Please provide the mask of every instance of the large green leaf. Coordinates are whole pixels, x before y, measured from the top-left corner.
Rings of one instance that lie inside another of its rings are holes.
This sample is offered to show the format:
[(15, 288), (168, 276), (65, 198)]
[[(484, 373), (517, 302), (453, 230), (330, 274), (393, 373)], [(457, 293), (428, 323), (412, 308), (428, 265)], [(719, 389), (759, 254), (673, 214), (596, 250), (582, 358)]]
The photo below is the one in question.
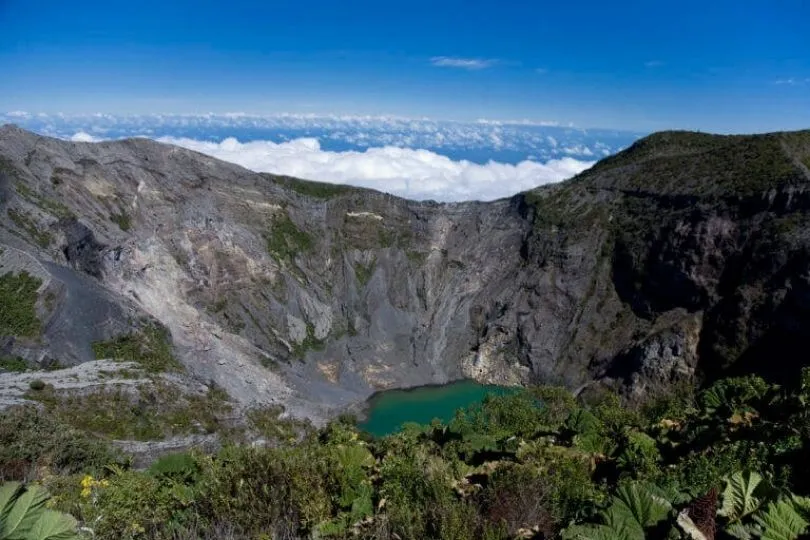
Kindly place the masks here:
[(362, 446), (356, 445), (340, 446), (336, 448), (335, 453), (342, 468), (353, 468), (370, 467), (374, 465), (374, 457), (368, 449)]
[(793, 501), (786, 499), (782, 499), (778, 501), (769, 503), (766, 510), (755, 515), (754, 519), (762, 529), (761, 540), (795, 540), (807, 530), (808, 523), (799, 513), (795, 507)]
[(13, 502), (9, 510), (4, 513), (0, 529), (0, 540), (28, 540), (28, 535), (39, 516), (39, 512), (43, 507), (49, 496), (46, 490), (39, 486), (28, 486)]
[(23, 491), (23, 486), (17, 482), (10, 482), (0, 486), (0, 530), (2, 530), (2, 524), (5, 523), (7, 514), (10, 512), (16, 500)]
[(654, 485), (634, 483), (621, 486), (617, 492), (610, 510), (616, 514), (613, 518), (621, 520), (633, 520), (642, 528), (650, 527), (667, 518), (672, 506), (662, 491)]
[(722, 507), (717, 511), (719, 515), (726, 517), (732, 523), (737, 521), (755, 512), (760, 506), (762, 502), (760, 497), (762, 478), (757, 472), (736, 472), (727, 479), (726, 486), (722, 496)]
[(34, 524), (25, 540), (71, 540), (78, 539), (77, 530), (77, 521), (70, 515), (46, 509), (40, 514), (39, 518)]
[(601, 525), (580, 525), (569, 527), (564, 531), (563, 536), (566, 540), (645, 540), (644, 528), (656, 525), (668, 517), (672, 507), (665, 494), (660, 488), (651, 484), (632, 483), (621, 486), (612, 500), (611, 506), (601, 514), (605, 523)]
[(755, 538), (756, 528), (749, 524), (745, 525), (739, 522), (735, 522), (726, 528), (725, 532), (731, 536), (740, 540), (752, 540)]

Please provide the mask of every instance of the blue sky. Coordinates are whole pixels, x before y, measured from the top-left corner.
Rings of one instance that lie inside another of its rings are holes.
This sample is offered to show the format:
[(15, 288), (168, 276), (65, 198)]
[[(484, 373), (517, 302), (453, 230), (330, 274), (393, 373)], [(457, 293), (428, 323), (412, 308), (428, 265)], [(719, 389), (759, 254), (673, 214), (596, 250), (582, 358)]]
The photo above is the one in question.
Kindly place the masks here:
[(677, 2), (560, 2), (450, 1), (371, 2), (322, 0), (262, 2), (187, 0), (96, 1), (0, 0), (0, 110), (131, 113), (197, 113), (201, 112), (391, 114), (466, 120), (481, 118), (550, 120), (587, 127), (645, 130), (680, 128), (725, 132), (810, 128), (810, 1), (684, 0)]

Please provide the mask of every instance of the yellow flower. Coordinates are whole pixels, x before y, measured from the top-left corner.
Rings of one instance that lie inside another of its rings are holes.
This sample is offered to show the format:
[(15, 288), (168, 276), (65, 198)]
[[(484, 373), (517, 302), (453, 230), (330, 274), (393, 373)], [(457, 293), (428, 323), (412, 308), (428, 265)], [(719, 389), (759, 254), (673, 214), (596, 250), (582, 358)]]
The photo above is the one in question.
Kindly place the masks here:
[(81, 481), (81, 486), (84, 488), (90, 488), (93, 486), (94, 480), (92, 476), (90, 475), (85, 475)]
[(101, 480), (96, 480), (90, 475), (85, 475), (81, 481), (81, 488), (82, 486), (81, 495), (83, 498), (87, 498), (91, 496), (93, 488), (105, 488), (109, 486), (109, 481), (105, 479)]

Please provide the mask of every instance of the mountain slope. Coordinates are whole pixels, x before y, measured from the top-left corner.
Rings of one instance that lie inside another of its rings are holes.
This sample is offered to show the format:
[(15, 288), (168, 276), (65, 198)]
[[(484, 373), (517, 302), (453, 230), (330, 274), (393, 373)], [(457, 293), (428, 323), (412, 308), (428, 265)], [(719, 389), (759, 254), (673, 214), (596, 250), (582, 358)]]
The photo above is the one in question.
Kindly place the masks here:
[(490, 203), (422, 204), (371, 191), (258, 174), (193, 152), (141, 139), (92, 144), (57, 141), (7, 126), (0, 130), (0, 243), (5, 244), (0, 263), (31, 270), (42, 260), (59, 290), (87, 281), (116, 306), (114, 313), (66, 348), (53, 336), (77, 295), (64, 295), (50, 308), (40, 299), (38, 308), (45, 325), (39, 340), (8, 336), (0, 339), (0, 351), (36, 360), (47, 354), (67, 365), (88, 360), (89, 341), (115, 336), (146, 319), (157, 319), (170, 330), (179, 359), (199, 378), (214, 380), (240, 401), (281, 402), (295, 414), (321, 417), (378, 389), (441, 382), (465, 376), (509, 385), (541, 380), (579, 387), (597, 380), (623, 383), (635, 397), (701, 372), (711, 377), (726, 371), (761, 370), (775, 377), (786, 377), (804, 360), (799, 351), (810, 327), (807, 271), (810, 131), (738, 138), (675, 132), (652, 135), (570, 181)]

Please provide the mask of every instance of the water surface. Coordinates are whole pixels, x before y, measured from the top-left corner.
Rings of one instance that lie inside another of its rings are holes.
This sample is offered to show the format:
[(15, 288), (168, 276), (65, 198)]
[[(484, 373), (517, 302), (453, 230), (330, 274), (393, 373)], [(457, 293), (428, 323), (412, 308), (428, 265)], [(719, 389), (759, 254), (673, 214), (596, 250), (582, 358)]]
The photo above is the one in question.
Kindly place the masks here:
[(488, 394), (502, 395), (515, 390), (511, 388), (482, 384), (469, 380), (463, 380), (444, 385), (426, 386), (409, 389), (401, 389), (379, 392), (370, 398), (367, 419), (360, 423), (359, 427), (375, 436), (384, 436), (399, 430), (404, 423), (411, 422), (428, 425), (435, 417), (445, 422), (450, 420), (458, 409), (481, 403)]

